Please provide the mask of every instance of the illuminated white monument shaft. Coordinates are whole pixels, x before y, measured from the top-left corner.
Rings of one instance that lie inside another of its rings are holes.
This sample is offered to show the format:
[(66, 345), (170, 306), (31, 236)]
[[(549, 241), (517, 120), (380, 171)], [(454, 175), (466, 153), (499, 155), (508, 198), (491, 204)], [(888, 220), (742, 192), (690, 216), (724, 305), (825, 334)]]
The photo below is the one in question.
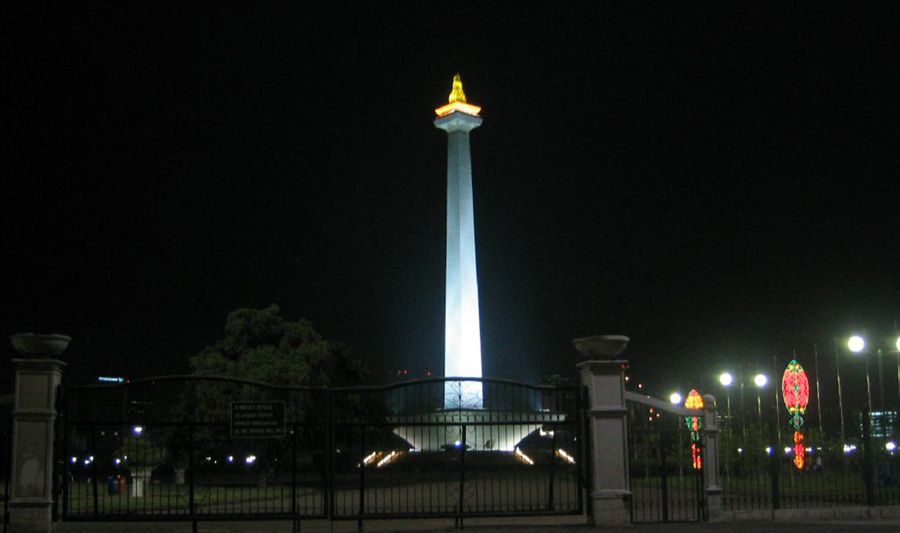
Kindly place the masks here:
[[(480, 108), (466, 103), (458, 73), (454, 78), (453, 89), (449, 98), (449, 104), (435, 110), (438, 115), (434, 125), (448, 133), (447, 181), (448, 185), (445, 326), (445, 376), (479, 378), (482, 374), (478, 295), (475, 244), (473, 195), (469, 132), (481, 124)], [(482, 408), (482, 387), (480, 382), (461, 382), (446, 383), (444, 407), (448, 409), (463, 408)]]

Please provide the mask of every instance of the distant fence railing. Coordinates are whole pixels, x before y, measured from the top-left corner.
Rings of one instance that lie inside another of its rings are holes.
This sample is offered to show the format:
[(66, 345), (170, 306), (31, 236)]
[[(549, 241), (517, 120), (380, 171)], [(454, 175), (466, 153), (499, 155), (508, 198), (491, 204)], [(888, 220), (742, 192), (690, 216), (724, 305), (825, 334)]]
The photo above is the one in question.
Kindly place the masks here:
[(900, 505), (900, 458), (889, 443), (896, 442), (889, 436), (873, 437), (864, 416), (854, 417), (863, 422), (850, 430), (844, 443), (821, 437), (816, 432), (805, 440), (806, 457), (803, 468), (797, 468), (793, 461), (793, 443), (788, 441), (792, 431), (779, 432), (773, 421), (763, 418), (742, 428), (726, 426), (721, 433), (722, 451), (720, 455), (723, 483), (723, 505), (726, 510), (735, 511), (823, 508), (842, 506), (877, 505)]

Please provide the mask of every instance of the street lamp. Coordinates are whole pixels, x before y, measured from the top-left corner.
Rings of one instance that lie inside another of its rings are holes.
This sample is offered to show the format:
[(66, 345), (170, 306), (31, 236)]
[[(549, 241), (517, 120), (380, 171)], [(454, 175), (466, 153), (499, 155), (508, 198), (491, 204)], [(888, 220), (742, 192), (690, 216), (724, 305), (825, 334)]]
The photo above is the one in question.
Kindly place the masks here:
[(833, 337), (833, 344), (835, 359), (836, 378), (839, 404), (840, 426), (841, 445), (846, 446), (845, 422), (841, 380), (840, 373), (840, 366), (839, 362), (837, 338)]
[(730, 387), (733, 382), (733, 377), (729, 372), (724, 372), (720, 374), (719, 379), (720, 384), (726, 389), (726, 399), (728, 427), (731, 428), (732, 426), (732, 417), (730, 399)]
[(760, 425), (761, 430), (761, 404), (760, 389), (764, 388), (768, 384), (768, 379), (766, 375), (759, 373), (754, 376), (754, 383), (757, 389), (757, 396), (758, 418), (758, 422)]
[(677, 392), (673, 392), (670, 396), (669, 399), (672, 404), (680, 405), (682, 401), (682, 395)]
[(763, 388), (767, 385), (768, 379), (764, 374), (757, 374), (754, 378), (754, 382), (757, 387), (759, 388)]
[(872, 406), (871, 384), (868, 358), (865, 351), (866, 345), (865, 339), (857, 334), (849, 338), (847, 345), (850, 351), (863, 357), (865, 364), (866, 385), (867, 393), (867, 403), (869, 414), (866, 416), (871, 416)]
[[(898, 336), (895, 342), (897, 366), (897, 374), (898, 398), (900, 398), (900, 336)], [(881, 380), (881, 361), (879, 358), (879, 377)], [(883, 390), (883, 383), (881, 383), (882, 403), (883, 404), (884, 393)], [(884, 409), (882, 405), (882, 412)], [(879, 354), (880, 356), (880, 349)]]

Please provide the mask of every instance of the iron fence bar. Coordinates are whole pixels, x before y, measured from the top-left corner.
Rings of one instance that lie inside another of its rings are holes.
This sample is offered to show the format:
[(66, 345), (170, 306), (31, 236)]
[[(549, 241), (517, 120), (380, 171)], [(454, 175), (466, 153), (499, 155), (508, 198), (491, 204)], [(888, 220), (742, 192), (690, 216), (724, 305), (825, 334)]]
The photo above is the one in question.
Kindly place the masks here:
[(63, 470), (62, 483), (62, 512), (64, 521), (67, 518), (69, 509), (69, 482), (71, 465), (68, 459), (69, 455), (69, 447), (68, 396), (63, 388), (62, 393), (64, 398), (63, 409), (60, 415), (62, 419), (62, 465), (66, 465), (61, 469)]
[[(703, 468), (706, 468), (706, 464), (702, 462), (702, 467), (696, 470), (695, 487), (697, 499), (696, 500), (698, 508), (697, 519), (699, 521), (708, 521), (708, 501), (705, 486), (704, 473)], [(705, 446), (701, 449), (705, 451)], [(721, 445), (718, 449), (721, 450)]]
[(660, 458), (660, 481), (661, 503), (662, 522), (669, 522), (668, 479), (668, 467), (667, 463), (668, 447), (669, 443), (666, 434), (661, 432), (658, 451)]
[(193, 533), (197, 533), (197, 523), (195, 499), (195, 457), (194, 429), (192, 425), (189, 428), (189, 441), (188, 462), (189, 470), (188, 474), (189, 488), (189, 514), (191, 518)]
[(578, 417), (579, 433), (583, 460), (579, 461), (583, 465), (578, 470), (579, 479), (578, 482), (578, 492), (579, 506), (583, 506), (578, 510), (587, 509), (591, 522), (593, 522), (593, 516), (590, 504), (584, 501), (592, 492), (592, 477), (589, 472), (592, 472), (591, 439), (586, 436), (590, 434), (590, 427), (589, 414), (587, 410), (589, 403), (587, 396), (588, 390), (587, 386), (583, 386), (578, 389), (579, 404), (579, 408), (576, 412)]
[(556, 461), (557, 439), (557, 430), (556, 426), (550, 426), (553, 427), (553, 431), (550, 455), (551, 456), (548, 497), (548, 510), (553, 510), (554, 506), (554, 469)]
[(6, 465), (6, 470), (4, 474), (4, 490), (3, 499), (4, 505), (3, 528), (3, 532), (7, 533), (10, 517), (9, 502), (10, 492), (11, 472), (13, 467), (12, 460), (13, 456), (12, 443), (12, 417), (10, 412), (8, 416), (5, 412), (1, 421), (6, 434), (2, 435)]
[(770, 468), (770, 475), (772, 506), (773, 510), (777, 510), (781, 508), (780, 475), (781, 468), (779, 458), (777, 451), (778, 445), (778, 441), (776, 437), (776, 421), (769, 419), (769, 432), (770, 452), (767, 451)]
[[(98, 496), (97, 487), (97, 482), (96, 461), (90, 461), (91, 465), (91, 480), (92, 484), (93, 506), (94, 515), (99, 516)], [(92, 425), (91, 430), (91, 436), (90, 441), (92, 450), (96, 450), (96, 429)]]
[[(360, 468), (359, 491), (358, 518), (358, 531), (363, 531), (363, 517), (365, 513), (365, 474), (366, 466), (365, 462), (360, 459), (359, 468)], [(362, 458), (366, 456), (365, 437), (366, 432), (364, 426), (360, 428), (361, 435), (360, 442), (360, 453), (359, 457)]]
[(296, 430), (292, 425), (290, 434), (291, 442), (291, 502), (290, 506), (291, 510), (291, 514), (295, 517), (292, 524), (292, 530), (295, 531), (298, 529), (297, 517), (297, 498), (296, 489), (297, 485), (296, 472), (296, 460), (297, 448), (296, 437), (297, 439)]
[(874, 481), (873, 454), (871, 434), (871, 414), (869, 409), (863, 409), (862, 432), (864, 450), (864, 478), (866, 501), (866, 506), (875, 506)]
[(461, 438), (460, 475), (458, 510), (458, 528), (463, 530), (464, 499), (466, 460), (467, 441), (466, 424), (464, 423), (461, 427)]

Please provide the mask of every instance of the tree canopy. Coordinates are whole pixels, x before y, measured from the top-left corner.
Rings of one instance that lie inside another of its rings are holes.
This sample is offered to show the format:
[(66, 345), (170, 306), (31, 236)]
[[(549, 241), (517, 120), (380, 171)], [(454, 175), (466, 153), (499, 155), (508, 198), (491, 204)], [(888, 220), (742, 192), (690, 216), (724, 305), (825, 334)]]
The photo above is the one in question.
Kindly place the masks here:
[(352, 355), (345, 344), (324, 339), (306, 318), (292, 321), (281, 316), (279, 305), (273, 304), (263, 309), (242, 308), (229, 313), (226, 321), (224, 338), (205, 348), (190, 360), (194, 375), (225, 376), (258, 381), (275, 385), (297, 385), (330, 387), (360, 384), (366, 374), (361, 360)]

